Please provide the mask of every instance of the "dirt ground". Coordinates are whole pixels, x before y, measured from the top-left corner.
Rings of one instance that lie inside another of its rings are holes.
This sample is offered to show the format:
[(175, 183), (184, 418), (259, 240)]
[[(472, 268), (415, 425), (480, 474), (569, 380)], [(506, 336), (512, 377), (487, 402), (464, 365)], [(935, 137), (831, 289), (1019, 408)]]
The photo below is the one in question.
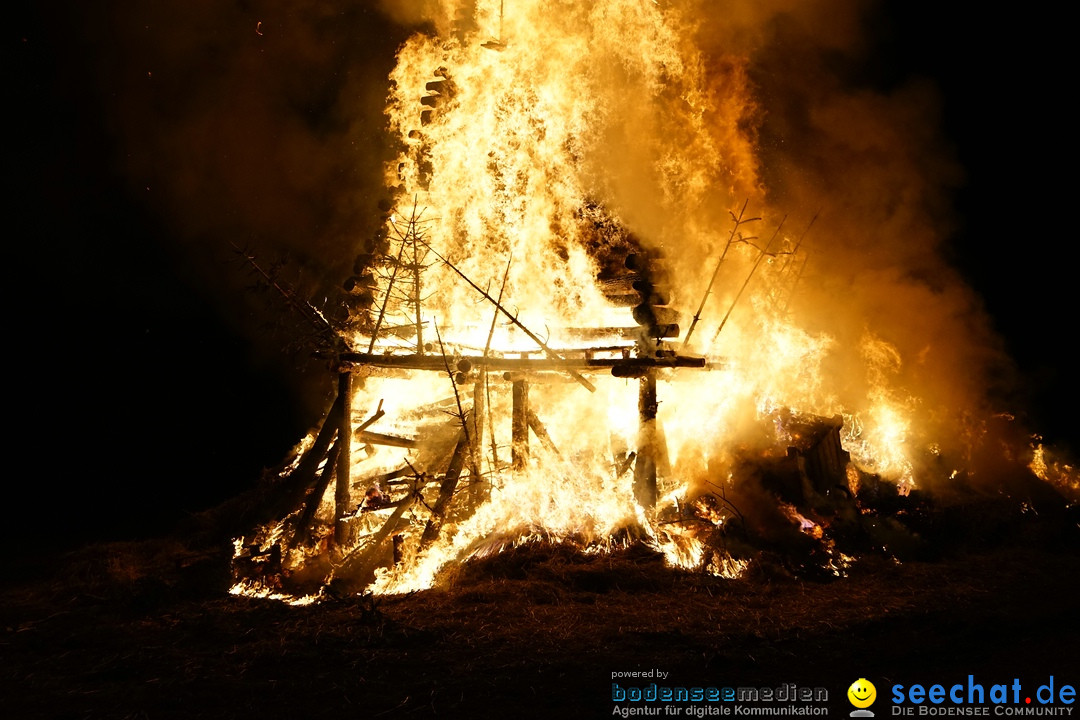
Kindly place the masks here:
[[(888, 713), (884, 700), (893, 684), (964, 682), (970, 673), (988, 684), (1019, 678), (1032, 689), (1052, 674), (1059, 683), (1080, 681), (1080, 579), (1080, 551), (1074, 519), (1016, 516), (976, 539), (952, 540), (930, 558), (901, 561), (872, 553), (858, 559), (845, 577), (806, 579), (761, 562), (742, 579), (732, 580), (670, 569), (651, 551), (640, 547), (604, 557), (578, 555), (566, 548), (548, 545), (522, 548), (466, 566), (437, 589), (396, 597), (336, 599), (305, 607), (229, 596), (228, 546), (195, 549), (177, 538), (90, 546), (73, 553), (14, 564), (0, 596), (0, 691), (7, 718), (182, 718), (611, 717), (613, 673), (659, 669), (673, 686), (777, 685), (827, 688), (829, 715), (847, 715), (846, 688), (862, 676), (878, 685), (878, 717)], [(973, 508), (966, 529), (979, 527), (984, 509)]]

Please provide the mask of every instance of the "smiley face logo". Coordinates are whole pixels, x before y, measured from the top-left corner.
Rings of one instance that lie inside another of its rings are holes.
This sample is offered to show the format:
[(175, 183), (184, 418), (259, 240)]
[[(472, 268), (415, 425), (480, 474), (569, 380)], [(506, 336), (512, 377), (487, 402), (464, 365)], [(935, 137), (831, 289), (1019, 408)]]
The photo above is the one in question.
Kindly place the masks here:
[(849, 687), (847, 694), (849, 700), (854, 707), (862, 709), (868, 707), (873, 704), (876, 698), (876, 689), (874, 685), (864, 678), (860, 678)]

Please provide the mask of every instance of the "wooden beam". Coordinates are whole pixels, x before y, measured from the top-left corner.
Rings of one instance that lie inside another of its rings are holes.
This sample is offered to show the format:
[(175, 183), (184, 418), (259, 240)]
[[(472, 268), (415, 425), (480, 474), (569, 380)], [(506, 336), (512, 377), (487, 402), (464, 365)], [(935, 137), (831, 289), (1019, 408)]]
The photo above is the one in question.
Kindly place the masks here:
[(540, 371), (505, 371), (502, 376), (504, 381), (509, 382), (514, 382), (520, 380), (528, 380), (533, 384), (565, 385), (575, 381), (565, 374), (561, 373)]
[[(490, 370), (529, 372), (539, 371), (568, 370), (604, 372), (618, 368), (625, 371), (656, 368), (705, 368), (708, 364), (703, 356), (676, 355), (668, 357), (595, 357), (586, 354), (588, 350), (560, 351), (569, 357), (545, 358), (468, 356), (472, 368), (483, 368)], [(342, 361), (356, 365), (358, 371), (364, 366), (446, 372), (446, 364), (439, 355), (388, 355), (348, 352), (340, 355)], [(709, 368), (723, 365), (709, 364)], [(568, 356), (576, 352), (578, 356)]]
[(481, 471), (483, 452), (483, 442), (485, 430), (484, 424), (487, 410), (486, 405), (486, 390), (487, 374), (485, 370), (481, 370), (473, 387), (473, 407), (470, 424), (470, 435), (471, 449), (469, 494), (470, 504), (474, 509), (485, 501), (487, 495)]
[(528, 382), (524, 380), (517, 380), (512, 383), (512, 467), (516, 472), (527, 468), (529, 455), (528, 422), (529, 405)]
[(426, 525), (420, 541), (420, 550), (428, 546), (437, 538), (445, 519), (446, 511), (456, 489), (469, 449), (469, 442), (464, 431), (459, 438), (445, 475), (441, 484), (439, 494), (432, 509), (432, 514)]
[(635, 497), (638, 503), (647, 510), (652, 510), (655, 506), (657, 498), (656, 469), (656, 425), (657, 403), (656, 378), (655, 371), (651, 371), (639, 380), (639, 426), (637, 456), (635, 461), (634, 484), (633, 483)]
[(334, 542), (339, 546), (344, 545), (347, 539), (348, 525), (339, 520), (352, 512), (351, 491), (351, 449), (352, 431), (351, 372), (340, 372), (339, 377), (339, 387), (338, 394), (342, 401), (342, 416), (340, 420), (341, 425), (338, 435), (338, 449), (335, 497), (335, 525)]
[(290, 545), (294, 546), (305, 545), (310, 542), (310, 532), (314, 518), (334, 472), (337, 462), (340, 444), (336, 442), (330, 449), (325, 466), (318, 480), (307, 496), (303, 510), (298, 519)]
[(316, 478), (316, 474), (321, 463), (326, 456), (339, 429), (342, 410), (342, 398), (338, 395), (326, 416), (313, 444), (303, 455), (296, 468), (284, 480), (281, 490), (276, 492), (276, 501), (270, 505), (264, 521), (268, 521), (278, 519), (292, 512), (303, 502), (307, 492)]
[(354, 433), (354, 437), (359, 441), (370, 444), (413, 449), (420, 446), (420, 442), (414, 439), (395, 436), (363, 430), (359, 430)]
[(561, 454), (551, 438), (544, 425), (535, 412), (529, 409), (527, 413), (527, 421), (529, 427), (547, 450), (557, 457), (561, 458)]

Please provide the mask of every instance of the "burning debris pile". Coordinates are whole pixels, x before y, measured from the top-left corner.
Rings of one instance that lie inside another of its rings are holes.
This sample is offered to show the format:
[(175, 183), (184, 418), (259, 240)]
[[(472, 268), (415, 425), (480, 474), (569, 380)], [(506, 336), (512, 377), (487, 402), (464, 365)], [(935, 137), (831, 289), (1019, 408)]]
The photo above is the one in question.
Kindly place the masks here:
[[(427, 29), (401, 48), (391, 78), (388, 125), (401, 150), (388, 172), (381, 232), (369, 239), (346, 280), (347, 311), (334, 317), (309, 313), (335, 337), (323, 354), (338, 377), (337, 397), (320, 425), (269, 482), (275, 499), (265, 524), (236, 542), (234, 593), (317, 594), (324, 587), (386, 594), (433, 586), (444, 567), (534, 541), (567, 543), (593, 554), (640, 543), (654, 548), (673, 565), (731, 576), (773, 555), (788, 572), (842, 575), (854, 554), (919, 552), (919, 535), (887, 512), (919, 503), (919, 488), (970, 479), (973, 457), (995, 442), (963, 370), (967, 359), (937, 327), (915, 342), (910, 330), (926, 320), (928, 292), (906, 286), (897, 291), (902, 320), (882, 314), (883, 299), (852, 310), (864, 289), (833, 256), (833, 234), (850, 232), (815, 216), (796, 220), (771, 211), (754, 150), (756, 112), (743, 58), (696, 47), (702, 35), (691, 12), (666, 3), (616, 0), (553, 6), (540, 2), (439, 3)], [(863, 288), (836, 299), (845, 283)]]

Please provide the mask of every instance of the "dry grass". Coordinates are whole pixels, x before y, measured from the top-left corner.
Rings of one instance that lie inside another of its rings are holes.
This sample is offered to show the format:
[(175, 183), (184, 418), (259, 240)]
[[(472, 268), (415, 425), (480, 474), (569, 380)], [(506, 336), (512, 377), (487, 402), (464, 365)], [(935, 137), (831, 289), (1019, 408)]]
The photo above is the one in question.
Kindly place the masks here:
[[(606, 556), (580, 556), (564, 546), (542, 544), (513, 550), (458, 568), (435, 590), (403, 596), (333, 600), (310, 608), (226, 596), (227, 552), (192, 550), (178, 540), (95, 546), (55, 560), (48, 577), (5, 588), (0, 612), (2, 691), (9, 717), (135, 718), (224, 717), (576, 717), (609, 715), (611, 671), (659, 667), (686, 683), (817, 683), (839, 692), (854, 677), (1040, 673), (1061, 675), (1075, 667), (1077, 588), (1080, 567), (1075, 528), (1015, 515), (989, 519), (984, 506), (976, 518), (952, 509), (947, 519), (961, 527), (990, 528), (973, 540), (946, 542), (933, 559), (900, 563), (868, 552), (845, 577), (830, 581), (797, 579), (761, 563), (758, 571), (736, 581), (666, 568), (658, 556), (640, 547)], [(945, 517), (926, 517), (923, 524), (930, 530)]]

